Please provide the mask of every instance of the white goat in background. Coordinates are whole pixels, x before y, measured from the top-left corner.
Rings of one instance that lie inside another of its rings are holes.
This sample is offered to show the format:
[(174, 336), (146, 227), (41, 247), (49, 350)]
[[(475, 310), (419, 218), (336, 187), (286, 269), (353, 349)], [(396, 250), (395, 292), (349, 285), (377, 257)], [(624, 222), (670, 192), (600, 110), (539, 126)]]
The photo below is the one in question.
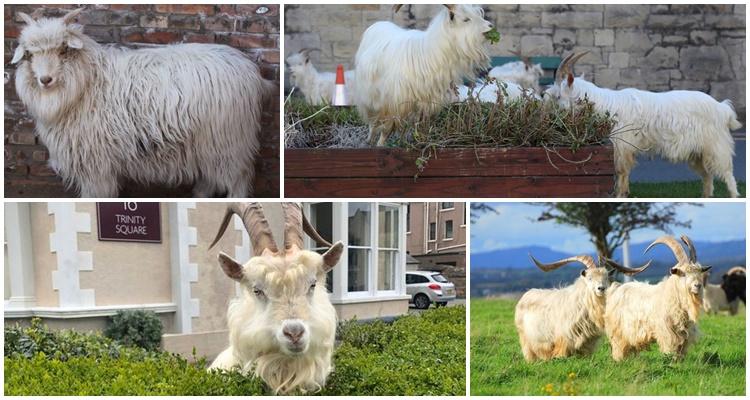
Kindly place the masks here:
[[(547, 264), (539, 262), (532, 256), (532, 260), (539, 269), (548, 272), (573, 262), (581, 263), (586, 267), (572, 285), (557, 289), (532, 289), (523, 294), (515, 309), (515, 323), (525, 361), (546, 360), (553, 358), (566, 357), (577, 354), (588, 355), (593, 352), (600, 336), (603, 334), (606, 297), (609, 293), (610, 280), (608, 271), (602, 266), (597, 266), (592, 257), (587, 255), (580, 255)], [(646, 269), (650, 262), (639, 268), (627, 268), (607, 259), (607, 261), (613, 268), (612, 272), (619, 271), (629, 275), (634, 275)]]
[[(318, 72), (316, 68), (310, 60), (309, 53), (314, 49), (303, 49), (298, 52), (291, 54), (286, 61), (290, 75), (292, 84), (299, 88), (307, 102), (314, 105), (319, 105), (331, 103), (335, 88), (336, 73), (332, 72)], [(346, 91), (350, 96), (353, 92), (354, 74), (353, 70), (345, 71), (345, 85)]]
[(541, 64), (533, 64), (529, 57), (524, 57), (518, 52), (511, 52), (522, 60), (516, 61), (493, 67), (488, 73), (489, 77), (497, 79), (499, 81), (513, 82), (525, 89), (533, 90), (537, 94), (541, 94), (539, 80), (544, 74)]
[(60, 18), (41, 18), (37, 20), (23, 13), (18, 14), (27, 24), (22, 31), (11, 63), (18, 64), (15, 83), (18, 95), (35, 121), (37, 134), (50, 153), (49, 165), (61, 176), (65, 184), (78, 190), (83, 197), (117, 197), (121, 180), (128, 178), (142, 184), (160, 184), (174, 186), (185, 183), (195, 183), (194, 194), (202, 197), (224, 192), (230, 197), (247, 197), (251, 192), (259, 141), (262, 107), (276, 90), (274, 84), (262, 78), (258, 66), (240, 51), (225, 45), (187, 44), (135, 50), (101, 46), (83, 33), (82, 26), (71, 23), (84, 9), (77, 9)]
[[(406, 30), (388, 21), (379, 21), (370, 26), (364, 33), (355, 58), (355, 71), (356, 89), (353, 100), (363, 118), (369, 125), (371, 143), (383, 146), (391, 133), (398, 129), (405, 120), (429, 117), (450, 101), (450, 89), (452, 84), (467, 78), (474, 80), (477, 70), (488, 67), (489, 59), (485, 47), (485, 33), (491, 30), (492, 24), (484, 18), (484, 12), (480, 6), (462, 5), (447, 5), (433, 18), (426, 31)], [(398, 5), (393, 9), (398, 12)]]
[[(289, 393), (299, 388), (303, 391), (317, 390), (323, 387), (332, 367), (332, 357), (337, 319), (335, 310), (330, 302), (326, 288), (326, 275), (337, 263), (343, 251), (343, 244), (338, 242), (332, 246), (318, 235), (304, 217), (298, 203), (283, 203), (285, 218), (284, 249), (277, 248), (260, 203), (242, 204), (233, 204), (229, 206), (219, 231), (211, 246), (215, 245), (222, 236), (234, 214), (240, 215), (251, 239), (254, 256), (244, 266), (222, 252), (219, 256), (219, 262), (227, 276), (239, 282), (243, 290), (241, 298), (233, 300), (228, 309), (228, 318), (230, 346), (215, 359), (209, 369), (230, 369), (239, 366), (244, 373), (252, 372), (266, 382), (275, 393)], [(303, 249), (303, 231), (317, 242), (331, 247), (323, 254)]]
[(657, 239), (648, 247), (647, 251), (657, 244), (663, 244), (669, 247), (677, 259), (677, 264), (670, 269), (670, 275), (656, 285), (639, 282), (624, 283), (609, 295), (606, 306), (605, 319), (606, 332), (612, 347), (612, 356), (615, 361), (619, 361), (630, 354), (639, 352), (655, 341), (662, 353), (671, 354), (678, 360), (684, 358), (688, 348), (697, 338), (697, 322), (702, 305), (703, 295), (703, 274), (712, 267), (703, 267), (696, 259), (696, 251), (690, 239), (684, 234), (681, 238), (689, 250), (689, 257), (685, 252), (683, 247), (674, 237), (664, 236)]
[(571, 71), (573, 64), (588, 52), (572, 54), (565, 59), (558, 70), (554, 86), (547, 93), (564, 105), (569, 105), (580, 99), (588, 98), (599, 111), (611, 113), (617, 121), (616, 132), (613, 138), (617, 179), (617, 196), (626, 197), (629, 192), (629, 175), (636, 162), (635, 157), (638, 152), (657, 154), (672, 162), (686, 162), (703, 179), (703, 197), (713, 196), (713, 180), (715, 176), (725, 181), (731, 197), (738, 197), (737, 185), (733, 173), (734, 141), (729, 130), (739, 129), (741, 125), (730, 101), (718, 102), (707, 94), (697, 91), (676, 90), (658, 93), (630, 88), (619, 90), (600, 88), (580, 77), (574, 77)]
[[(530, 90), (523, 89), (520, 85), (512, 82), (500, 82), (493, 80), (488, 82), (478, 81), (473, 88), (463, 85), (457, 86), (457, 97), (458, 101), (462, 102), (467, 100), (471, 97), (481, 102), (489, 103), (493, 103), (497, 102), (498, 96), (503, 96), (505, 100), (514, 100), (522, 97), (525, 95), (536, 98), (540, 98)], [(504, 88), (500, 88), (501, 84)]]

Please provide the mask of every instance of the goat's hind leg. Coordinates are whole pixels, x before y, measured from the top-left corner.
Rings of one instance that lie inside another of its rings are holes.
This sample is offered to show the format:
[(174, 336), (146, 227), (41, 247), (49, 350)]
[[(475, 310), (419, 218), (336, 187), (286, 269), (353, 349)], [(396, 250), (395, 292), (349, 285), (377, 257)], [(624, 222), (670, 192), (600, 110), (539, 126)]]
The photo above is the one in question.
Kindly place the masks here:
[(691, 158), (688, 163), (691, 169), (699, 175), (702, 180), (703, 188), (703, 197), (709, 197), (713, 196), (714, 187), (713, 182), (713, 174), (709, 173), (703, 162), (702, 156), (697, 158)]

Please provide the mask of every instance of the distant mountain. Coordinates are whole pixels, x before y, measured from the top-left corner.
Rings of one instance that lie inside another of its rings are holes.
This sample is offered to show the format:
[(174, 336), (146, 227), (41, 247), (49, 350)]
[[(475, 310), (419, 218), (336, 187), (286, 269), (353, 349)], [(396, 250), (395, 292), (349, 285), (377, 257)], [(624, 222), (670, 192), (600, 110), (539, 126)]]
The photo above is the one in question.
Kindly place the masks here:
[[(543, 246), (528, 246), (515, 248), (498, 250), (488, 252), (471, 254), (471, 268), (525, 268), (534, 266), (528, 257), (529, 253), (533, 254), (537, 259), (543, 262), (550, 262), (575, 255), (557, 251)], [(700, 263), (707, 265), (723, 263), (727, 260), (733, 260), (744, 259), (746, 253), (744, 240), (734, 240), (721, 242), (694, 242)], [(652, 258), (655, 263), (669, 264), (674, 262), (674, 257), (669, 249), (665, 246), (660, 245), (655, 247), (647, 255), (643, 254), (650, 242), (630, 244), (631, 264), (641, 264)], [(622, 262), (622, 248), (615, 250), (615, 259)]]

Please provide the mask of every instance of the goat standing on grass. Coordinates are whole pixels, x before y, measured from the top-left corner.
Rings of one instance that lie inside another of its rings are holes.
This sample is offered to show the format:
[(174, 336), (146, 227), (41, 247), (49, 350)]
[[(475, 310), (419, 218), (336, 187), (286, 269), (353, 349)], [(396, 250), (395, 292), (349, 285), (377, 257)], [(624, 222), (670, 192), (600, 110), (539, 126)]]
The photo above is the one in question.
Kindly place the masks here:
[(23, 13), (18, 14), (26, 23), (11, 62), (18, 65), (15, 84), (18, 95), (35, 121), (37, 134), (50, 153), (49, 166), (61, 176), (66, 186), (75, 188), (82, 197), (117, 197), (122, 179), (128, 178), (142, 184), (160, 184), (174, 186), (185, 183), (195, 183), (194, 195), (202, 197), (224, 192), (230, 197), (247, 197), (251, 192), (259, 143), (262, 107), (275, 91), (275, 85), (261, 77), (258, 66), (243, 53), (229, 46), (202, 44), (185, 44), (135, 50), (102, 46), (84, 34), (81, 26), (71, 23), (84, 9), (77, 9), (60, 18), (33, 18)]
[[(335, 88), (336, 73), (330, 72), (318, 72), (316, 68), (310, 60), (309, 54), (312, 49), (303, 49), (289, 56), (286, 61), (287, 66), (290, 73), (291, 83), (298, 87), (303, 94), (306, 102), (313, 105), (331, 104)], [(345, 84), (346, 92), (351, 94), (354, 81), (354, 71), (350, 70), (345, 72)]]
[[(228, 369), (239, 367), (246, 373), (251, 371), (269, 385), (275, 393), (289, 393), (299, 388), (303, 391), (318, 390), (323, 387), (331, 368), (337, 318), (326, 289), (326, 275), (337, 263), (344, 249), (341, 242), (332, 245), (321, 238), (304, 217), (298, 203), (282, 203), (285, 216), (284, 249), (277, 248), (260, 203), (245, 204), (233, 204), (229, 206), (219, 231), (211, 247), (220, 239), (234, 214), (240, 216), (251, 238), (254, 255), (244, 266), (224, 253), (219, 253), (219, 262), (226, 275), (242, 285), (242, 297), (231, 302), (228, 311), (228, 318), (230, 346), (215, 359), (209, 369)], [(303, 250), (303, 231), (317, 242), (330, 247), (323, 255), (313, 251)]]
[(580, 77), (574, 77), (571, 69), (574, 63), (588, 52), (572, 54), (563, 61), (557, 72), (554, 85), (547, 93), (564, 105), (570, 105), (581, 99), (588, 98), (599, 111), (611, 113), (617, 121), (613, 141), (617, 179), (616, 190), (617, 197), (627, 197), (629, 193), (629, 175), (636, 162), (636, 154), (641, 151), (660, 155), (673, 163), (686, 161), (703, 180), (703, 197), (713, 196), (713, 178), (717, 177), (725, 182), (731, 197), (738, 197), (737, 185), (733, 173), (734, 141), (729, 130), (742, 128), (730, 100), (719, 102), (703, 92), (680, 90), (657, 93), (630, 88), (619, 90), (600, 88)]
[(531, 289), (522, 296), (515, 308), (515, 323), (525, 361), (546, 360), (553, 358), (566, 357), (577, 354), (588, 355), (592, 353), (604, 329), (604, 315), (606, 299), (610, 285), (610, 273), (617, 271), (630, 275), (636, 274), (646, 269), (649, 263), (639, 268), (627, 268), (607, 259), (607, 262), (614, 268), (608, 273), (605, 267), (597, 266), (591, 256), (583, 255), (568, 258), (548, 264), (544, 264), (531, 257), (536, 266), (543, 271), (548, 272), (573, 262), (581, 263), (586, 267), (572, 285), (559, 289)]
[(632, 353), (636, 353), (648, 347), (651, 343), (656, 342), (662, 353), (671, 354), (678, 360), (684, 358), (688, 348), (697, 338), (697, 322), (703, 299), (703, 274), (712, 267), (703, 267), (696, 259), (696, 252), (692, 241), (684, 234), (681, 238), (690, 251), (687, 256), (681, 244), (672, 236), (663, 236), (652, 243), (646, 250), (647, 251), (657, 244), (663, 244), (669, 247), (677, 259), (677, 264), (670, 269), (670, 275), (656, 285), (639, 282), (629, 282), (623, 284), (609, 296), (606, 307), (605, 318), (606, 332), (612, 347), (612, 358), (618, 362)]
[(728, 311), (730, 315), (736, 315), (738, 311), (740, 301), (745, 302), (745, 292), (746, 276), (744, 267), (734, 267), (726, 273), (722, 275), (722, 284), (712, 284), (708, 283), (709, 273), (704, 274), (704, 282), (705, 290), (703, 302), (703, 310), (710, 314), (716, 314), (722, 311)]
[[(371, 145), (384, 146), (390, 134), (397, 130), (405, 121), (417, 118), (423, 119), (429, 117), (450, 101), (450, 86), (467, 78), (475, 80), (477, 70), (485, 68), (490, 64), (484, 43), (484, 34), (492, 29), (492, 24), (484, 18), (484, 13), (481, 7), (470, 5), (444, 5), (443, 9), (432, 19), (426, 31), (407, 30), (387, 21), (376, 22), (365, 31), (355, 57), (355, 71), (356, 89), (353, 96), (354, 102), (363, 118), (369, 124)], [(401, 6), (395, 5), (394, 12)]]

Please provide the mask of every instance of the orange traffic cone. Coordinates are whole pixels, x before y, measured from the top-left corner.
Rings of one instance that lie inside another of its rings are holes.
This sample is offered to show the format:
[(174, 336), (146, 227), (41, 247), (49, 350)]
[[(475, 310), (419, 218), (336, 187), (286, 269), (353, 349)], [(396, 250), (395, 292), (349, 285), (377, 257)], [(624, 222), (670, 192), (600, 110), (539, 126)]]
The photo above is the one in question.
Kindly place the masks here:
[(347, 99), (345, 89), (344, 69), (342, 64), (337, 65), (336, 75), (335, 90), (332, 102), (332, 106), (345, 106), (349, 105)]

